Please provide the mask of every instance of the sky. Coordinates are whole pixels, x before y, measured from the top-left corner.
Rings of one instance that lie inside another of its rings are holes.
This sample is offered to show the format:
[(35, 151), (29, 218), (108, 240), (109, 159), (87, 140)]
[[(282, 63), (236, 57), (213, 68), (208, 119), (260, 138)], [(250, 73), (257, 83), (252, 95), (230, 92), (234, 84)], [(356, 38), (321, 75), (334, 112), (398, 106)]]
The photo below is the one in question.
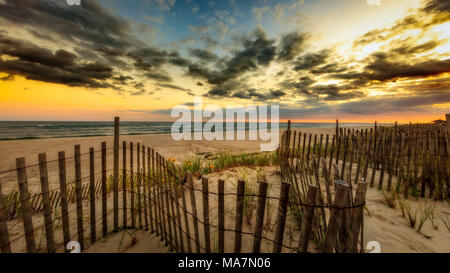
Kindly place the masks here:
[(202, 97), (203, 104), (215, 104), (220, 106), (279, 105), (281, 120), (327, 122), (339, 119), (348, 122), (428, 122), (450, 113), (450, 0), (291, 0), (287, 1), (245, 0), (196, 1), (192, 0), (80, 0), (80, 5), (68, 5), (74, 0), (0, 0), (0, 120), (52, 120), (89, 121), (111, 120), (116, 115), (123, 120), (150, 121), (170, 121), (170, 109), (179, 104), (193, 105), (194, 96)]

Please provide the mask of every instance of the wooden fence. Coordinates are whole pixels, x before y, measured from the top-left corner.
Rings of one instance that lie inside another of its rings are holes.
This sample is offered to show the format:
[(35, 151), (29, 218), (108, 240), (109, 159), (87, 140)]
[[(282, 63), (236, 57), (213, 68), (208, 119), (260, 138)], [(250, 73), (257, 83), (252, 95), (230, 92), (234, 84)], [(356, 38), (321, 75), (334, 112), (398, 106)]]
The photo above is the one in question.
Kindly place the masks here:
[(328, 173), (328, 177), (332, 178), (331, 174), (350, 183), (362, 180), (368, 182), (370, 187), (376, 187), (381, 190), (392, 191), (403, 194), (405, 198), (411, 197), (427, 197), (442, 200), (450, 198), (449, 134), (445, 125), (433, 124), (417, 124), (386, 126), (377, 126), (376, 122), (373, 128), (359, 129), (340, 128), (337, 121), (335, 135), (322, 134), (316, 135), (288, 130), (283, 137), (283, 145), (289, 147), (288, 156), (291, 161), (295, 159), (295, 162), (309, 162), (314, 159), (319, 167)]
[[(319, 251), (324, 252), (358, 252), (364, 250), (362, 228), (366, 183), (349, 183), (337, 178), (333, 183), (326, 169), (322, 167), (322, 171), (328, 179), (324, 185), (319, 178), (319, 158), (297, 162), (299, 152), (289, 147), (290, 129), (283, 137), (283, 142), (278, 151), (282, 181), (279, 194), (275, 196), (269, 194), (267, 181), (259, 181), (256, 193), (247, 193), (248, 183), (240, 179), (233, 190), (225, 191), (225, 180), (212, 181), (204, 175), (199, 182), (191, 173), (184, 173), (181, 167), (166, 159), (151, 147), (132, 142), (119, 144), (119, 121), (116, 117), (113, 150), (113, 170), (107, 170), (107, 153), (106, 142), (102, 142), (101, 147), (98, 151), (91, 147), (88, 153), (82, 154), (79, 145), (75, 145), (73, 158), (75, 179), (68, 182), (65, 152), (59, 152), (57, 161), (59, 187), (49, 188), (48, 163), (45, 153), (39, 154), (39, 170), (40, 192), (30, 194), (29, 189), (27, 171), (31, 166), (26, 166), (24, 158), (17, 158), (15, 171), (17, 175), (19, 204), (6, 202), (0, 186), (0, 246), (3, 253), (24, 251), (19, 247), (14, 247), (19, 241), (25, 240), (25, 252), (44, 252), (67, 251), (65, 247), (70, 240), (78, 240), (83, 250), (101, 237), (125, 229), (141, 229), (154, 233), (172, 250), (179, 252), (293, 252)], [(299, 231), (294, 245), (288, 244), (286, 226), (289, 213), (297, 213), (299, 221), (295, 228)], [(275, 202), (277, 206), (274, 232), (269, 237), (264, 231), (264, 221), (269, 209), (269, 202)], [(250, 227), (244, 225), (244, 215), (249, 199), (255, 200), (256, 213)], [(95, 171), (98, 163), (95, 159), (95, 153), (101, 153), (100, 172)], [(263, 241), (272, 245), (271, 250), (260, 250)], [(243, 236), (251, 237), (251, 246), (243, 243)], [(11, 220), (11, 206), (16, 206), (15, 220)], [(83, 159), (88, 160), (88, 170), (82, 170)], [(217, 217), (211, 217), (212, 207), (217, 207)], [(20, 220), (23, 224), (23, 231), (18, 232), (17, 227)], [(45, 247), (40, 244), (39, 236), (45, 239)], [(234, 204), (225, 201), (226, 197), (234, 199)], [(226, 246), (231, 239), (234, 247)], [(324, 195), (322, 187), (326, 187), (326, 199)], [(210, 200), (217, 200), (217, 204), (212, 204)], [(357, 186), (353, 194), (352, 185)], [(96, 182), (96, 176), (102, 177)], [(218, 190), (209, 191), (213, 187)], [(122, 155), (120, 163), (120, 150)]]

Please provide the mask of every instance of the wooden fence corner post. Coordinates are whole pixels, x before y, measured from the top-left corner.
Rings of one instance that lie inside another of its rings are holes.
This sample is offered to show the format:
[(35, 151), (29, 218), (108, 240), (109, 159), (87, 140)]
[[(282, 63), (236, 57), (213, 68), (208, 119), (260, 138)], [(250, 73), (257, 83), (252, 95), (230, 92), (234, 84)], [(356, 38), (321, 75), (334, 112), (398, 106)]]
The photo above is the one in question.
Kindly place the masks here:
[(330, 218), (327, 230), (324, 246), (323, 252), (328, 253), (332, 252), (336, 244), (336, 239), (339, 228), (341, 226), (344, 209), (343, 209), (347, 203), (349, 185), (345, 182), (341, 180), (337, 180), (335, 183), (335, 187), (336, 191), (333, 206), (331, 209)]
[(364, 215), (364, 207), (366, 195), (367, 185), (368, 184), (364, 182), (360, 182), (357, 187), (354, 205), (355, 206), (352, 210), (352, 216), (351, 241), (350, 239), (351, 244), (350, 251), (355, 252), (357, 252), (357, 246), (359, 233)]

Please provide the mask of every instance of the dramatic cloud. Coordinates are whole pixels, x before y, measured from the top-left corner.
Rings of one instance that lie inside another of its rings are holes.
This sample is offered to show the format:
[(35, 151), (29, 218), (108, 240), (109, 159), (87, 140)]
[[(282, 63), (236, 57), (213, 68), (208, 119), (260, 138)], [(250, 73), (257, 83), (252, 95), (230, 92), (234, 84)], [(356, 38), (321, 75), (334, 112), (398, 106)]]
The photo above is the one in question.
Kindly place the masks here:
[(194, 49), (190, 49), (189, 51), (192, 56), (196, 57), (201, 60), (206, 61), (214, 61), (218, 59), (218, 56), (210, 51), (198, 48)]
[(95, 88), (115, 87), (104, 81), (113, 77), (113, 68), (106, 64), (96, 62), (92, 63), (78, 62), (76, 55), (60, 48), (54, 52), (48, 49), (40, 47), (25, 41), (12, 39), (6, 36), (0, 34), (0, 53), (14, 58), (12, 59), (0, 59), (0, 72), (5, 72), (11, 75), (19, 75), (29, 79), (49, 82), (66, 84), (70, 86), (81, 86)]
[(155, 85), (162, 87), (170, 88), (171, 89), (183, 91), (192, 96), (195, 96), (190, 89), (183, 88), (179, 86), (173, 84), (165, 83), (158, 83)]
[(329, 51), (327, 50), (322, 50), (322, 51), (314, 53), (308, 53), (301, 56), (296, 59), (293, 63), (294, 67), (292, 68), (297, 71), (300, 70), (306, 70), (314, 68), (320, 65), (325, 63), (329, 55)]
[(450, 13), (450, 2), (446, 0), (432, 0), (427, 3), (426, 3), (422, 9), (423, 11), (431, 13), (446, 13), (444, 12)]
[(278, 56), (278, 59), (283, 60), (291, 60), (295, 58), (302, 50), (306, 39), (307, 39), (307, 35), (298, 33), (297, 32), (293, 32), (282, 36), (280, 43), (280, 47), (281, 49)]
[[(299, 23), (292, 27), (289, 22), (300, 16), (303, 9), (310, 8), (308, 3), (298, 1), (289, 5), (267, 2), (258, 7), (251, 5), (246, 12), (237, 8), (236, 2), (231, 10), (205, 3), (211, 12), (206, 14), (203, 6), (192, 5), (185, 11), (193, 18), (184, 18), (174, 0), (147, 0), (135, 18), (121, 11), (121, 5), (106, 7), (99, 1), (84, 1), (80, 7), (68, 6), (64, 1), (0, 0), (0, 81), (14, 80), (17, 75), (27, 79), (88, 88), (112, 88), (123, 94), (142, 96), (171, 90), (184, 92), (189, 95), (201, 94), (212, 99), (246, 100), (250, 102), (274, 102), (285, 103), (283, 110), (287, 113), (313, 113), (322, 114), (328, 111), (346, 113), (372, 113), (376, 109), (406, 111), (408, 107), (419, 111), (434, 104), (449, 102), (440, 94), (449, 94), (450, 57), (447, 51), (448, 35), (441, 33), (450, 19), (449, 1), (437, 0), (424, 1), (421, 7), (412, 9), (392, 24), (370, 30), (360, 36), (336, 43), (321, 43), (323, 33), (305, 32), (308, 28)], [(295, 111), (296, 107), (305, 107), (309, 110)], [(179, 16), (180, 21), (170, 22), (175, 16)], [(249, 32), (248, 25), (255, 30)]]
[(257, 70), (262, 67), (268, 66), (272, 60), (275, 60), (276, 52), (275, 40), (268, 39), (265, 32), (261, 27), (257, 27), (253, 33), (248, 37), (242, 38), (241, 43), (243, 48), (235, 51), (233, 56), (227, 59), (223, 60), (221, 67), (214, 69), (210, 69), (202, 65), (193, 63), (188, 66), (188, 75), (194, 77), (203, 78), (209, 83), (215, 85), (207, 94), (209, 96), (227, 96), (237, 89), (236, 88), (242, 84), (235, 80), (247, 72)]
[(406, 62), (401, 62), (391, 61), (388, 54), (377, 52), (371, 56), (371, 61), (365, 68), (367, 72), (361, 75), (369, 80), (386, 81), (406, 77), (422, 77), (435, 76), (446, 72), (450, 72), (450, 59), (444, 60), (430, 60), (413, 64)]
[(388, 28), (371, 30), (365, 34), (359, 39), (355, 41), (354, 46), (363, 46), (374, 42), (385, 41), (408, 30), (417, 29), (422, 31), (426, 31), (432, 26), (446, 22), (450, 20), (450, 14), (449, 1), (445, 0), (430, 0), (425, 3), (423, 7), (398, 20), (392, 27)]

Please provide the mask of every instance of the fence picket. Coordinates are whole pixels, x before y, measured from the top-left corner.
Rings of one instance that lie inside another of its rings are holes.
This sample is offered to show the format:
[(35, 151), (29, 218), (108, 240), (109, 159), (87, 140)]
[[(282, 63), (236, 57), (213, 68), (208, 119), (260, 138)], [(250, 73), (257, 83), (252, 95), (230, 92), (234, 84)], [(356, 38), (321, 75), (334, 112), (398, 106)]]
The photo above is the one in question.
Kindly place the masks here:
[(254, 234), (253, 247), (253, 253), (259, 253), (261, 244), (263, 227), (265, 210), (266, 202), (267, 190), (268, 184), (264, 181), (260, 181), (259, 184), (257, 207), (256, 216), (255, 230)]

